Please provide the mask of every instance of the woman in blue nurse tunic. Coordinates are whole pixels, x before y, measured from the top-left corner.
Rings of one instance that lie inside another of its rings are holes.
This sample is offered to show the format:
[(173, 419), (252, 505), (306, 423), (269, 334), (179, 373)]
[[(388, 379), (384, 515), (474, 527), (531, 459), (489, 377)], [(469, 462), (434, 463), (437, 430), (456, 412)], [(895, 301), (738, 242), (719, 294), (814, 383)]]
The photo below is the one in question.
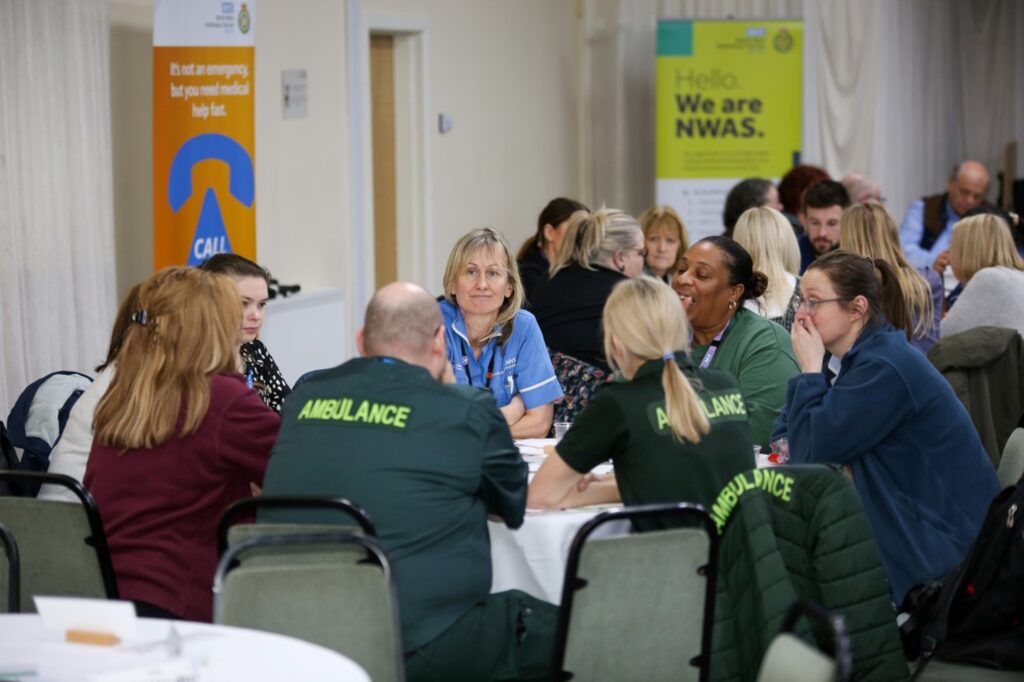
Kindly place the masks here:
[(563, 393), (554, 373), (542, 333), (533, 315), (521, 309), (523, 292), (516, 262), (509, 244), (501, 234), (491, 228), (480, 228), (467, 233), (454, 246), (449, 256), (444, 275), (444, 299), (439, 303), (444, 321), (448, 353), (456, 383), (471, 385), (491, 392), (508, 422), (513, 438), (544, 438), (550, 430), (553, 414), (553, 404), (562, 398)]

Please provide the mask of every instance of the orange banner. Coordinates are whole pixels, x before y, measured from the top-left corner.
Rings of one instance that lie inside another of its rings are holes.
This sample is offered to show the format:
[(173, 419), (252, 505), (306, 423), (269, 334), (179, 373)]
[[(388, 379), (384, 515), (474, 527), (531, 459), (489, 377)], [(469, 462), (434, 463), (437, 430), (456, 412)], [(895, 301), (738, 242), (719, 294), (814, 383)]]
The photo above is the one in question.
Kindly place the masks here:
[[(253, 46), (159, 45), (154, 46), (153, 70), (153, 131), (154, 269), (180, 264), (197, 265), (216, 253), (231, 252), (256, 260), (254, 174), (253, 74), (254, 54)], [(235, 3), (217, 2), (218, 10), (230, 8), (232, 27), (237, 32), (242, 22), (236, 14), (249, 21), (246, 2), (236, 11)]]

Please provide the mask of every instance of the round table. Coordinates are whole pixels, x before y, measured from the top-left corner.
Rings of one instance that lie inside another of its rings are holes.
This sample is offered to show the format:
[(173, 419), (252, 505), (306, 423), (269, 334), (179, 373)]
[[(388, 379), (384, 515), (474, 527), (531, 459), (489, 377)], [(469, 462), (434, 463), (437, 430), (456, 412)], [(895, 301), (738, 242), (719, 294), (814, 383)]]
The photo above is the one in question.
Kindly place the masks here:
[[(61, 634), (46, 630), (39, 616), (34, 614), (0, 615), (0, 679), (55, 680), (144, 680), (187, 679), (199, 681), (276, 681), (289, 679), (369, 682), (370, 678), (362, 668), (349, 658), (325, 648), (286, 636), (234, 627), (157, 619), (139, 619), (138, 635), (114, 647), (67, 643)], [(181, 653), (175, 657), (166, 642), (173, 624), (181, 638)], [(193, 670), (191, 675), (161, 673), (160, 666), (182, 666)]]
[[(523, 525), (513, 531), (500, 522), (490, 521), (488, 525), (491, 546), (492, 568), (492, 593), (518, 589), (556, 605), (560, 603), (566, 565), (571, 544), (578, 530), (590, 519), (605, 509), (619, 509), (622, 505), (617, 504), (565, 510), (527, 510)], [(544, 447), (556, 445), (556, 439), (516, 440), (516, 444), (528, 467), (530, 480), (545, 460)], [(628, 522), (615, 522), (599, 530), (594, 537), (604, 537), (629, 532)], [(603, 474), (612, 471), (611, 464), (603, 464), (593, 469), (594, 473)]]

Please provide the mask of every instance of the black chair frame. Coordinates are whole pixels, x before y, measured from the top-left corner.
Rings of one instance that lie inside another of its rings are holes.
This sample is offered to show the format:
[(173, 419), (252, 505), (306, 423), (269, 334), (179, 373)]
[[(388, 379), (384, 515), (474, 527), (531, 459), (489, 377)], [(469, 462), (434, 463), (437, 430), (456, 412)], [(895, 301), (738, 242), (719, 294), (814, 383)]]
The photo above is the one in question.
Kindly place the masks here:
[(7, 577), (8, 583), (7, 613), (20, 613), (20, 557), (16, 540), (12, 532), (4, 525), (0, 523), (0, 543), (3, 544), (7, 559), (8, 567)]
[(230, 528), (242, 514), (263, 509), (332, 509), (342, 512), (354, 520), (366, 535), (375, 537), (377, 533), (368, 513), (358, 505), (343, 498), (292, 496), (259, 496), (239, 500), (226, 509), (218, 525), (218, 556), (223, 556), (227, 548), (227, 538)]
[[(361, 560), (361, 564), (372, 563), (381, 569), (387, 582), (390, 598), (392, 622), (399, 628), (400, 621), (398, 605), (398, 596), (390, 563), (385, 552), (376, 539), (368, 534), (339, 531), (337, 532), (323, 532), (263, 535), (246, 538), (226, 550), (220, 559), (214, 579), (213, 590), (215, 597), (221, 593), (228, 573), (240, 565), (239, 557), (246, 552), (258, 548), (290, 546), (338, 544), (357, 544), (366, 551), (368, 559)], [(404, 670), (405, 664), (400, 638), (400, 630), (395, 634), (399, 640), (396, 644), (396, 670)]]
[(850, 643), (845, 621), (842, 615), (829, 613), (825, 608), (813, 601), (801, 599), (797, 601), (788, 609), (779, 633), (793, 633), (797, 623), (801, 617), (806, 617), (809, 621), (817, 623), (831, 634), (833, 645), (832, 655), (836, 665), (835, 682), (846, 682), (852, 678), (852, 655), (850, 649)]
[(563, 670), (564, 660), (574, 597), (576, 592), (587, 587), (587, 581), (578, 576), (579, 564), (583, 548), (594, 531), (607, 523), (626, 520), (631, 521), (653, 518), (687, 520), (695, 527), (704, 527), (709, 539), (709, 555), (707, 563), (699, 567), (698, 573), (707, 578), (702, 629), (701, 653), (690, 660), (690, 664), (700, 669), (700, 682), (706, 682), (709, 678), (711, 643), (718, 569), (718, 559), (720, 539), (714, 522), (702, 506), (688, 503), (672, 503), (635, 506), (602, 512), (585, 523), (576, 534), (570, 547), (555, 636), (554, 653), (552, 659), (552, 680), (561, 681), (573, 679), (572, 673)]
[(50, 484), (65, 487), (77, 496), (86, 514), (91, 534), (83, 541), (95, 550), (97, 557), (107, 599), (116, 600), (120, 598), (107, 540), (99, 510), (92, 495), (77, 479), (61, 474), (25, 471), (0, 471), (0, 482), (4, 482), (20, 488), (22, 484)]

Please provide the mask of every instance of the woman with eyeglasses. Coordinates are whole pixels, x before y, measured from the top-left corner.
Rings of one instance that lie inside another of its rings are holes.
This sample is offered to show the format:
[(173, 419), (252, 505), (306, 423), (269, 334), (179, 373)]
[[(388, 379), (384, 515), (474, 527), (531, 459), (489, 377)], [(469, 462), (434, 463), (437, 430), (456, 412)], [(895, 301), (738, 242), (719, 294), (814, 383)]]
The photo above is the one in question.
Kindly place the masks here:
[(643, 233), (636, 219), (617, 209), (602, 208), (589, 215), (583, 214), (569, 224), (557, 257), (552, 265), (552, 278), (539, 289), (531, 305), (550, 351), (562, 353), (604, 370), (609, 370), (609, 364), (604, 355), (601, 322), (602, 311), (613, 287), (621, 281), (641, 275), (647, 253)]
[(773, 438), (788, 437), (790, 463), (832, 463), (848, 467), (875, 535), (894, 601), (900, 604), (914, 585), (940, 578), (963, 559), (985, 516), (989, 504), (999, 490), (995, 472), (967, 412), (948, 383), (923, 354), (906, 342), (913, 320), (894, 268), (884, 261), (839, 250), (820, 256), (804, 273), (800, 285), (802, 300), (790, 335), (801, 373), (789, 381), (785, 410), (777, 419)]
[(693, 330), (692, 358), (697, 367), (723, 370), (735, 376), (741, 387), (751, 425), (754, 445), (759, 445), (767, 452), (772, 425), (786, 399), (786, 382), (799, 371), (788, 334), (782, 327), (745, 307), (746, 302), (761, 297), (766, 291), (767, 277), (754, 269), (751, 255), (731, 237), (715, 236), (699, 240), (682, 256), (672, 286), (681, 301)]
[(456, 383), (478, 387), (492, 393), (515, 438), (537, 438), (546, 436), (551, 426), (554, 412), (553, 404), (562, 397), (561, 387), (555, 376), (542, 334), (533, 315), (522, 309), (523, 289), (511, 248), (504, 236), (489, 227), (468, 232), (455, 244), (448, 258), (443, 281), (445, 294), (439, 304), (445, 328), (447, 351)]

